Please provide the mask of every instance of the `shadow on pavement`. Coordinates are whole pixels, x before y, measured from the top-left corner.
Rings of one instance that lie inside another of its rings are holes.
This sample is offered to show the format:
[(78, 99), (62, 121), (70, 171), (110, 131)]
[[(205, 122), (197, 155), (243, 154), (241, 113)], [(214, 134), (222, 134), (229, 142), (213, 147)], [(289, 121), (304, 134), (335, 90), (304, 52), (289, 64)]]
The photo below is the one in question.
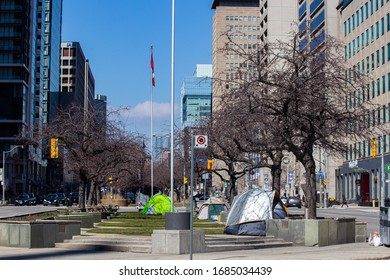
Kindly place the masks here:
[(55, 257), (78, 255), (78, 256), (83, 255), (96, 255), (101, 254), (106, 252), (104, 251), (97, 251), (75, 250), (68, 250), (70, 251), (53, 252), (37, 253), (33, 254), (17, 255), (2, 256), (1, 255), (0, 260), (28, 260), (49, 259), (55, 259)]

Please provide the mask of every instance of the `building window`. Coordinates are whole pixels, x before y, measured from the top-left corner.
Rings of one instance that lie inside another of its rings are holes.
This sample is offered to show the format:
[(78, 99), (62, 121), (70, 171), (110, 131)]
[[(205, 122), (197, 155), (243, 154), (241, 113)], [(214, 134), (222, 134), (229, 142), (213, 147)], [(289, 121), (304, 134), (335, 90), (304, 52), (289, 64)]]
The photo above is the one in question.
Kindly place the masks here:
[(377, 96), (381, 95), (380, 94), (380, 78), (378, 78), (376, 84), (377, 84), (376, 88), (377, 86)]
[(370, 0), (370, 15), (373, 15), (374, 11), (374, 9), (373, 0)]
[(380, 65), (380, 52), (378, 49), (376, 52), (376, 62), (378, 68)]
[(381, 36), (383, 36), (385, 31), (385, 23), (384, 18), (385, 17), (381, 18)]
[(390, 61), (390, 43), (388, 43), (387, 46), (387, 50), (388, 56), (387, 61)]
[(382, 65), (385, 64), (385, 48), (383, 45), (382, 50), (382, 56), (381, 54), (382, 60)]
[(376, 22), (375, 26), (376, 24), (376, 39), (380, 38), (379, 37), (380, 32), (379, 29), (379, 22), (380, 21)]

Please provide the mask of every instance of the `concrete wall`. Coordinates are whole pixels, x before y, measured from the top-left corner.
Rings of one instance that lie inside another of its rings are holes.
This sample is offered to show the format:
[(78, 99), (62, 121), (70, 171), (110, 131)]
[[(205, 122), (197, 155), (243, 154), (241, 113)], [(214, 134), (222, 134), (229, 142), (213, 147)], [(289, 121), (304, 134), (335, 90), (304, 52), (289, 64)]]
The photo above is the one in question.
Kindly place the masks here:
[(76, 212), (65, 215), (59, 215), (54, 218), (58, 221), (63, 220), (67, 220), (67, 221), (71, 220), (76, 221), (81, 221), (81, 228), (93, 228), (95, 223), (101, 222), (101, 213), (97, 212)]
[[(190, 253), (190, 242), (191, 242), (189, 230), (154, 230), (152, 236), (152, 254), (186, 254)], [(193, 253), (199, 253), (204, 252), (205, 248), (205, 236), (203, 230), (193, 230), (193, 243), (192, 247), (193, 249)]]
[(80, 235), (80, 221), (63, 221), (43, 220), (41, 221), (36, 221), (32, 222), (24, 221), (2, 221), (0, 224), (0, 246), (11, 247), (34, 248), (45, 248), (54, 247), (56, 242), (62, 242), (66, 239), (70, 239), (75, 235)]
[(277, 219), (267, 220), (267, 236), (273, 236), (284, 239), (286, 241), (292, 242), (296, 245), (313, 246), (325, 246), (339, 244), (359, 242), (366, 242), (367, 227), (366, 223), (356, 223), (354, 218), (339, 218), (337, 219), (318, 219), (314, 220), (292, 219), (283, 219), (281, 220)]

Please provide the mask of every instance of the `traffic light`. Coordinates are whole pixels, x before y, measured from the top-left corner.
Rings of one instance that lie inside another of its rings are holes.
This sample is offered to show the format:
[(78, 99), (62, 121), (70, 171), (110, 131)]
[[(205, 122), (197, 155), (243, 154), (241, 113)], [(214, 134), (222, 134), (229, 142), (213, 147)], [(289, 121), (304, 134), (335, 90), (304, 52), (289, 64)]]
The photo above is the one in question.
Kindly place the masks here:
[(184, 177), (183, 182), (185, 184), (189, 183), (188, 182), (188, 178), (186, 177)]
[(50, 141), (50, 158), (56, 158), (60, 157), (57, 155), (59, 155), (58, 150), (58, 138), (51, 138)]
[(327, 180), (325, 179), (323, 179), (323, 185), (326, 186), (327, 184)]
[(108, 183), (111, 184), (113, 183), (113, 181), (112, 177), (109, 177), (108, 179)]
[(208, 160), (207, 169), (209, 170), (213, 170), (214, 169), (213, 164), (213, 160)]
[(372, 158), (376, 158), (377, 152), (377, 142), (375, 138), (373, 138), (371, 142)]

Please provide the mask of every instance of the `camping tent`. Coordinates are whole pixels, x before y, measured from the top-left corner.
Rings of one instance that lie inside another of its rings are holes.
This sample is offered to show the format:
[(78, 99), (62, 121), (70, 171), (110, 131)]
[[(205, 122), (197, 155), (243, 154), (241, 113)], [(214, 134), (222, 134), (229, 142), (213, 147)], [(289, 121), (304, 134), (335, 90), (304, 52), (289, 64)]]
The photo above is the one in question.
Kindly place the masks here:
[(204, 202), (201, 206), (199, 210), (198, 219), (207, 219), (211, 220), (216, 219), (219, 214), (223, 211), (227, 211), (227, 207), (224, 201), (218, 198), (214, 197), (210, 197), (209, 199)]
[(287, 211), (285, 207), (276, 194), (275, 196), (275, 191), (268, 191), (258, 188), (253, 188), (242, 193), (234, 199), (234, 203), (228, 215), (225, 230), (226, 234), (245, 235), (266, 236), (266, 219), (284, 219), (287, 215)]
[[(167, 212), (171, 212), (171, 202), (169, 198), (165, 195), (161, 194), (157, 194), (150, 199), (144, 207), (142, 211), (140, 211), (144, 214), (152, 214), (156, 215), (163, 214)], [(174, 207), (174, 212), (176, 212), (176, 210)]]

